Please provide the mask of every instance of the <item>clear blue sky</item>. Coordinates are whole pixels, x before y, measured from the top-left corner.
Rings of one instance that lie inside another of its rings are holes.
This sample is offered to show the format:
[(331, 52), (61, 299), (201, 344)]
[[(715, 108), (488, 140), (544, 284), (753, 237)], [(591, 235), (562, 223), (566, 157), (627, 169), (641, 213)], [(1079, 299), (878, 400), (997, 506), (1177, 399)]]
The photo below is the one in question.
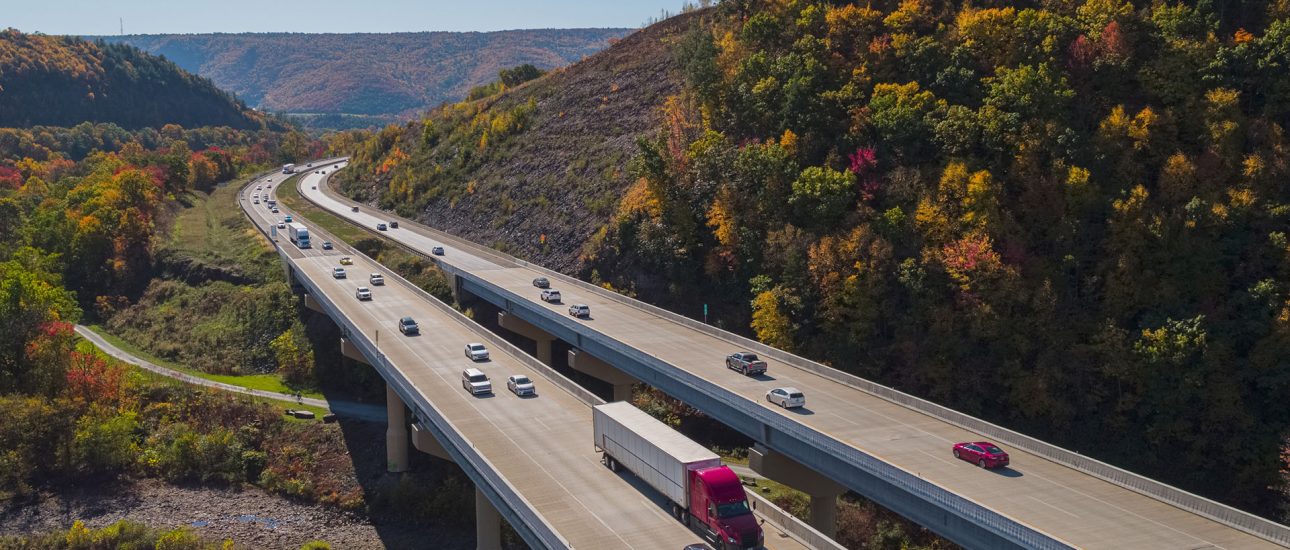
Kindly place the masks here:
[(680, 11), (682, 0), (457, 0), (10, 0), (2, 0), (0, 27), (12, 27), (25, 32), (52, 34), (91, 35), (118, 34), (118, 20), (123, 17), (126, 34), (200, 33), (217, 32), (331, 32), (485, 31), (524, 28), (638, 27), (664, 9), (674, 13)]

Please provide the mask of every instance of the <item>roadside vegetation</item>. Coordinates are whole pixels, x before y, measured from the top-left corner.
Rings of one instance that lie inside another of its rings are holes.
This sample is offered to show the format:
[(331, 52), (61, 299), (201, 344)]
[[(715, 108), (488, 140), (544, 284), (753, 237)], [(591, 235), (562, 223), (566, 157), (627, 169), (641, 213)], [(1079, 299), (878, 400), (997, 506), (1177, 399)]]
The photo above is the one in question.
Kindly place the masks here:
[[(217, 543), (203, 539), (190, 530), (183, 528), (169, 530), (155, 529), (139, 523), (122, 520), (99, 529), (89, 528), (79, 520), (66, 530), (42, 534), (34, 534), (18, 537), (0, 537), (0, 550), (99, 550), (103, 549), (152, 548), (168, 550), (230, 550), (249, 546), (226, 540)], [(330, 550), (331, 545), (323, 541), (311, 541), (301, 546), (299, 550)]]
[[(670, 49), (683, 84), (676, 94), (636, 97), (637, 110), (661, 114), (626, 159), (606, 167), (620, 170), (612, 204), (594, 210), (598, 230), (578, 235), (579, 261), (554, 266), (695, 318), (708, 308), (712, 323), (1276, 521), (1290, 518), (1290, 469), (1282, 458), (1290, 433), (1290, 289), (1286, 284), (1290, 154), (1284, 131), (1290, 122), (1290, 11), (1285, 4), (1152, 3), (1102, 0), (1005, 7), (915, 0), (868, 3), (732, 1), (689, 15)], [(347, 192), (423, 216), (443, 229), (475, 235), (497, 222), (502, 238), (528, 259), (546, 263), (549, 256), (509, 217), (543, 195), (531, 187), (543, 163), (513, 165), (506, 177), (476, 180), (458, 172), (540, 155), (577, 174), (585, 164), (583, 144), (544, 139), (536, 126), (510, 126), (503, 141), (486, 126), (549, 85), (571, 94), (600, 83), (581, 63), (490, 100), (444, 108), (404, 128), (387, 128), (356, 147)], [(539, 186), (569, 191), (554, 209), (592, 211), (594, 187), (563, 178)], [(561, 124), (591, 125), (600, 111), (563, 111)], [(645, 50), (629, 37), (601, 55), (627, 57)], [(609, 105), (629, 101), (640, 89), (604, 94)]]

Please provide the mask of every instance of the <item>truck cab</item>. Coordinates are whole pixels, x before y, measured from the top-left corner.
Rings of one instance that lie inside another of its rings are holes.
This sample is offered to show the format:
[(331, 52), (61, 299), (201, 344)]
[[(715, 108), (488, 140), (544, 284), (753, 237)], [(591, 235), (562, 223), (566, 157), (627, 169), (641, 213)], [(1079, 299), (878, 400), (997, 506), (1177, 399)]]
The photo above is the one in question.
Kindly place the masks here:
[(731, 469), (724, 466), (689, 471), (691, 476), (689, 513), (692, 519), (690, 523), (699, 528), (702, 534), (718, 549), (736, 549), (761, 548), (763, 544), (763, 533), (749, 506), (741, 481)]

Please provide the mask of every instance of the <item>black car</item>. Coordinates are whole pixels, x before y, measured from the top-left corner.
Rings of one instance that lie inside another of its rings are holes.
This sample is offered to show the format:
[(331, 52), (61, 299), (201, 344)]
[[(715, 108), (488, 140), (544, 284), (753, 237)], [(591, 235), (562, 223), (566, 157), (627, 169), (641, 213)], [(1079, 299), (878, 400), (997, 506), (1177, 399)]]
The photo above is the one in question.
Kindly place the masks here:
[(386, 231), (388, 226), (384, 223), (378, 223), (377, 225), (376, 223), (376, 228), (380, 231)]
[(389, 223), (389, 227), (392, 228), (398, 228), (399, 226), (398, 222), (396, 221), (390, 221)]
[(548, 279), (544, 277), (540, 277), (533, 279), (532, 284), (536, 287), (542, 289), (550, 288), (549, 287), (550, 284)]

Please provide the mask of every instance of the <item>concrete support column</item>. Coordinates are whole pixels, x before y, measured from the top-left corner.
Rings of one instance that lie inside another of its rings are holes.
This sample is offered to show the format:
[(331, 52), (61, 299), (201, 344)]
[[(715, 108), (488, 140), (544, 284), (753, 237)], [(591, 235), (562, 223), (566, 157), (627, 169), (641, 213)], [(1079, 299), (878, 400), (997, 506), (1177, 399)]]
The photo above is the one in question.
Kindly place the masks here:
[(387, 384), (387, 432), (386, 436), (387, 456), (387, 470), (394, 473), (407, 471), (409, 462), (408, 449), (408, 430), (406, 421), (404, 404), (391, 385)]
[(810, 498), (810, 515), (808, 524), (830, 538), (834, 537), (836, 532), (837, 498), (845, 492), (845, 487), (785, 456), (758, 444), (751, 448), (748, 456), (750, 468), (762, 476), (784, 484), (806, 493)]
[(316, 312), (325, 313), (325, 312), (321, 304), (310, 294), (306, 293), (303, 295), (303, 299), (305, 307)]
[(638, 383), (636, 379), (605, 362), (581, 350), (571, 348), (568, 353), (568, 364), (573, 369), (613, 385), (613, 401), (625, 401), (631, 399), (633, 384)]
[(483, 493), (476, 487), (475, 495), (477, 550), (501, 550), (501, 518), (499, 513)]
[(348, 338), (342, 337), (340, 343), (341, 352), (343, 356), (370, 366), (369, 361), (361, 352)]
[(444, 460), (455, 462), (442, 445), (433, 435), (429, 430), (424, 428), (418, 423), (411, 424), (412, 440), (414, 447), (418, 450)]
[(555, 337), (543, 330), (519, 318), (502, 311), (498, 313), (498, 322), (499, 326), (536, 342), (536, 356), (539, 361), (548, 366), (552, 366), (552, 345)]

